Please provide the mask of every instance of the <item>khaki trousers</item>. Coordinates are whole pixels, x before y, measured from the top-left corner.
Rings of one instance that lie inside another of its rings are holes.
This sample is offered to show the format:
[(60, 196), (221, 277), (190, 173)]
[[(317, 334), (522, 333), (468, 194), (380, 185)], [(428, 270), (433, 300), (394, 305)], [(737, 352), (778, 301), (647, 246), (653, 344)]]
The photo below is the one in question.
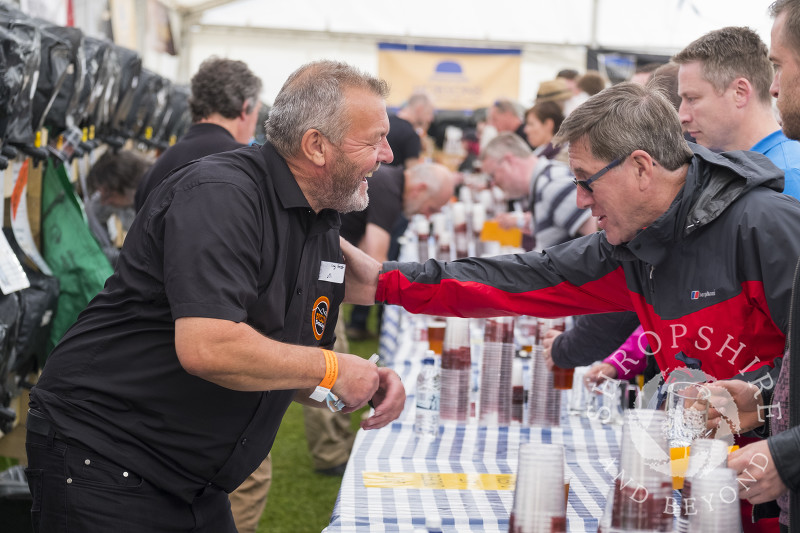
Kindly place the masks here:
[(233, 518), (239, 533), (255, 533), (266, 503), (268, 492), (271, 484), (272, 472), (272, 465), (271, 454), (269, 454), (259, 467), (234, 491), (229, 496)]

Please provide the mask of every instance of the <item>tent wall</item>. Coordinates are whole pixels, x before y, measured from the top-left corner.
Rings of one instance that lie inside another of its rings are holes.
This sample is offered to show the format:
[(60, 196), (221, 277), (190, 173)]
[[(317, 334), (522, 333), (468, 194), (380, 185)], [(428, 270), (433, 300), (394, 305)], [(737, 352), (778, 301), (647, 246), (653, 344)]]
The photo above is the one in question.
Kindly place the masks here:
[[(264, 102), (271, 103), (288, 75), (300, 65), (318, 59), (334, 59), (347, 62), (368, 72), (377, 74), (378, 64), (378, 43), (387, 40), (387, 36), (290, 30), (272, 30), (243, 27), (195, 26), (186, 35), (185, 49), (189, 54), (187, 64), (189, 73), (195, 72), (202, 60), (212, 55), (244, 60), (264, 82), (263, 96)], [(544, 45), (494, 42), (495, 47), (514, 47), (522, 49), (519, 87), (514, 89), (523, 105), (532, 105), (540, 81), (552, 79), (561, 68), (573, 68), (583, 71), (586, 67), (586, 47), (580, 46)], [(425, 40), (424, 44), (444, 44), (460, 46), (486, 46), (485, 42), (444, 41)]]

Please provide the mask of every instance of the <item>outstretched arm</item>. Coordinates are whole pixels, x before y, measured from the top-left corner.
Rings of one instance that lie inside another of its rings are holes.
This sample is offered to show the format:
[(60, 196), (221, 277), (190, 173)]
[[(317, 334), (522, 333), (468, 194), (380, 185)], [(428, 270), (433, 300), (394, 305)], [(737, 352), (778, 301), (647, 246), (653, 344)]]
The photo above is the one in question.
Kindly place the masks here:
[(341, 237), (340, 244), (345, 260), (345, 302), (363, 305), (371, 305), (375, 303), (375, 294), (377, 289), (378, 277), (382, 264), (371, 257)]
[[(175, 323), (175, 336), (176, 350), (180, 363), (188, 373), (229, 389), (244, 391), (264, 391), (268, 390), (305, 389), (307, 397), (325, 377), (327, 367), (324, 354), (320, 348), (287, 344), (266, 337), (247, 324), (218, 319), (194, 317), (178, 318)], [(375, 395), (382, 383), (378, 367), (373, 363), (351, 354), (336, 353), (338, 376), (331, 390), (345, 403), (345, 412), (350, 412), (364, 406)]]

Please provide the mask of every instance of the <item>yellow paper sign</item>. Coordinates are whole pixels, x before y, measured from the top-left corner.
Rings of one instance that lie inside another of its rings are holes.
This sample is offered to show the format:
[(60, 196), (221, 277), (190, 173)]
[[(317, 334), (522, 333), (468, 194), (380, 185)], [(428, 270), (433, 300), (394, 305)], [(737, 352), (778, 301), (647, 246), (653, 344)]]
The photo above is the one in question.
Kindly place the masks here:
[(521, 50), (517, 49), (488, 49), (379, 43), (378, 68), (379, 76), (391, 84), (391, 92), (386, 103), (391, 107), (399, 107), (413, 93), (423, 91), (430, 95), (437, 110), (470, 110), (491, 105), (498, 96), (517, 99), (520, 80)]
[(513, 490), (515, 485), (515, 474), (478, 474), (456, 473), (425, 473), (403, 472), (362, 472), (363, 485), (368, 488), (434, 489), (473, 490), (495, 491), (500, 490)]

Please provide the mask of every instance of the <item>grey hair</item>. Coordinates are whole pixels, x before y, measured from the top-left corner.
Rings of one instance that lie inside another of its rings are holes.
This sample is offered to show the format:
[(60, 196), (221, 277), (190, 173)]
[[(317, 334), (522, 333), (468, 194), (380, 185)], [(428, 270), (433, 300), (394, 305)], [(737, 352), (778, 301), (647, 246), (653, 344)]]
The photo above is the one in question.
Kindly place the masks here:
[(708, 33), (695, 40), (673, 57), (672, 61), (680, 65), (698, 61), (702, 64), (702, 74), (704, 79), (713, 85), (718, 94), (722, 94), (735, 79), (743, 76), (753, 85), (760, 101), (764, 103), (771, 103), (770, 87), (774, 74), (767, 47), (756, 32), (746, 27), (725, 27)]
[(420, 92), (416, 92), (410, 96), (407, 102), (403, 107), (407, 107), (412, 108), (416, 106), (427, 107), (434, 107), (431, 99), (426, 93)]
[(480, 156), (480, 160), (484, 160), (488, 157), (495, 159), (499, 159), (508, 154), (514, 155), (519, 158), (526, 158), (532, 155), (533, 151), (531, 149), (520, 136), (512, 132), (502, 132), (493, 138), (481, 151)]
[(605, 89), (574, 110), (564, 121), (554, 140), (554, 144), (575, 143), (580, 139), (586, 138), (593, 157), (605, 161), (626, 157), (636, 150), (643, 150), (670, 172), (679, 168), (692, 157), (692, 152), (683, 136), (678, 113), (662, 92), (652, 87), (645, 87), (635, 83), (625, 82)]
[(363, 72), (345, 63), (328, 60), (322, 60), (303, 65), (290, 75), (277, 96), (265, 125), (267, 139), (285, 159), (294, 156), (299, 152), (302, 139), (305, 132), (311, 129), (317, 129), (335, 145), (339, 146), (351, 125), (350, 116), (352, 111), (345, 103), (345, 91), (350, 88), (367, 90), (384, 99), (388, 96), (389, 88), (386, 82)]
[(427, 185), (427, 192), (428, 196), (434, 196), (439, 192), (442, 186), (442, 182), (439, 178), (439, 173), (442, 168), (441, 164), (430, 162), (423, 162), (410, 167), (405, 171), (410, 183), (423, 183)]
[(503, 113), (511, 113), (521, 119), (524, 119), (524, 107), (519, 103), (507, 98), (499, 98), (492, 104), (496, 109)]
[(189, 98), (189, 105), (193, 123), (217, 113), (228, 119), (233, 119), (239, 116), (246, 103), (245, 113), (251, 113), (258, 99), (262, 86), (261, 80), (241, 61), (211, 56), (202, 62), (197, 71), (191, 79), (191, 94)]

